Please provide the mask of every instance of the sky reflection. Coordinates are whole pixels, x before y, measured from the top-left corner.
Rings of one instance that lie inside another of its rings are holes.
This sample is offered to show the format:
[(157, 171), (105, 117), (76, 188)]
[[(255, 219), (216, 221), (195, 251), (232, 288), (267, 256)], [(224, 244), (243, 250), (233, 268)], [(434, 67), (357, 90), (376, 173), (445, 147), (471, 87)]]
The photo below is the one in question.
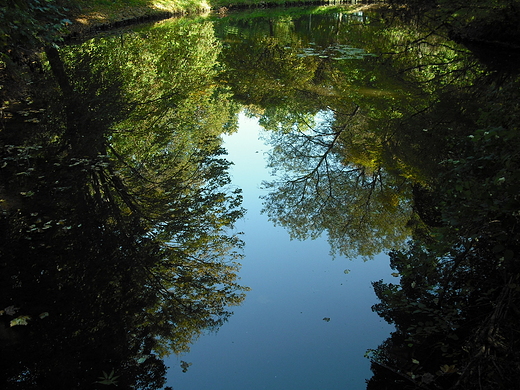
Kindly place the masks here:
[[(329, 246), (325, 237), (311, 241), (291, 241), (286, 231), (280, 227), (274, 227), (260, 211), (262, 206), (259, 196), (265, 193), (261, 188), (261, 182), (269, 178), (264, 156), (267, 147), (258, 138), (261, 129), (255, 120), (241, 115), (239, 132), (225, 138), (225, 148), (229, 151), (228, 159), (234, 162), (231, 172), (234, 185), (243, 189), (244, 206), (248, 211), (246, 217), (238, 223), (237, 229), (244, 232), (245, 256), (242, 262), (241, 283), (252, 288), (242, 306), (234, 309), (235, 313), (218, 333), (203, 336), (193, 345), (190, 353), (179, 357), (173, 356), (165, 361), (170, 368), (167, 384), (177, 390), (229, 390), (233, 389), (254, 390), (292, 390), (358, 390), (365, 389), (365, 380), (371, 376), (370, 363), (363, 355), (368, 348), (375, 348), (388, 337), (392, 328), (370, 310), (376, 300), (370, 282), (381, 279), (392, 281), (387, 256), (381, 255), (366, 263), (359, 259), (350, 260), (339, 257), (334, 260), (329, 256)], [(180, 367), (181, 360), (193, 363), (184, 374)]]

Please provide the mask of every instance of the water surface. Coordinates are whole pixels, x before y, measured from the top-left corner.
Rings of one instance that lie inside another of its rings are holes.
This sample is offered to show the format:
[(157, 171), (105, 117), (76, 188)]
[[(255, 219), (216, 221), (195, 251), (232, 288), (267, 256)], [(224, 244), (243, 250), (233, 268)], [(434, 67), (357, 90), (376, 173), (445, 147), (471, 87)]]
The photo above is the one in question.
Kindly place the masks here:
[[(259, 139), (261, 128), (256, 121), (242, 114), (239, 118), (239, 132), (224, 138), (229, 160), (234, 162), (231, 172), (233, 183), (244, 190), (244, 206), (249, 212), (235, 227), (245, 233), (245, 254), (240, 274), (243, 283), (252, 288), (243, 304), (234, 310), (234, 315), (217, 333), (203, 336), (191, 347), (191, 352), (185, 355), (168, 359), (167, 364), (171, 367), (168, 384), (180, 389), (216, 389), (242, 388), (252, 389), (366, 389), (365, 380), (370, 378), (370, 362), (364, 355), (367, 350), (376, 347), (381, 340), (388, 336), (392, 328), (371, 310), (371, 306), (377, 302), (370, 281), (392, 278), (387, 256), (381, 255), (366, 263), (361, 259), (331, 258), (330, 247), (325, 238), (305, 241), (292, 240), (283, 228), (273, 226), (261, 212), (261, 195), (267, 193), (260, 184), (269, 178), (265, 157), (268, 147)], [(180, 360), (192, 363), (187, 372), (182, 374)]]
[(511, 388), (517, 376), (517, 311), (511, 309), (520, 301), (518, 254), (519, 113), (517, 65), (498, 69), (494, 60), (485, 65), (469, 48), (450, 40), (442, 22), (397, 12), (351, 12), (347, 9), (314, 7), (234, 13), (213, 18), (180, 18), (109, 33), (58, 48), (49, 46), (28, 70), (24, 99), (2, 105), (0, 208), (0, 342), (1, 387), (8, 389), (138, 388), (213, 389), (362, 389), (369, 378), (368, 389), (428, 386), (435, 388), (477, 388), (485, 371), (489, 383)]

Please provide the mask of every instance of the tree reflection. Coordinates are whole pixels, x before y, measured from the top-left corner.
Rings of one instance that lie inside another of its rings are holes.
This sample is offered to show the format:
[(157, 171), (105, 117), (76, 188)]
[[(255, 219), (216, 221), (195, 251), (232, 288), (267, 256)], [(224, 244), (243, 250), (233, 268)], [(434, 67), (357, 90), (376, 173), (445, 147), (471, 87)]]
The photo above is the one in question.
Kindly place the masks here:
[[(391, 263), (399, 283), (374, 282), (374, 289), (380, 301), (373, 310), (396, 327), (396, 331), (378, 349), (367, 352), (373, 363), (374, 376), (368, 383), (369, 389), (396, 388), (510, 389), (519, 382), (517, 328), (518, 320), (518, 190), (518, 80), (517, 65), (505, 64), (504, 69), (486, 69), (468, 49), (447, 39), (448, 32), (436, 17), (430, 26), (423, 20), (383, 14), (366, 20), (371, 23), (335, 24), (349, 39), (354, 48), (357, 41), (368, 53), (379, 53), (377, 61), (370, 56), (333, 61), (318, 48), (308, 49), (318, 42), (303, 36), (282, 34), (277, 37), (275, 28), (264, 32), (266, 46), (267, 58), (286, 58), (296, 72), (300, 65), (309, 64), (304, 78), (290, 77), (290, 70), (275, 66), (272, 73), (259, 72), (263, 81), (257, 89), (243, 83), (237, 86), (238, 96), (254, 96), (252, 112), (270, 132), (268, 140), (273, 148), (269, 163), (277, 175), (277, 181), (267, 184), (271, 192), (265, 199), (266, 211), (271, 219), (287, 228), (295, 238), (312, 238), (327, 231), (334, 250), (347, 255), (361, 254), (366, 256), (391, 247)], [(247, 63), (253, 73), (257, 60), (262, 66), (261, 57)], [(341, 35), (331, 40), (342, 46)], [(398, 250), (408, 236), (409, 242)], [(319, 26), (319, 17), (312, 22)]]
[[(294, 238), (314, 238), (326, 232), (333, 251), (349, 257), (359, 256), (370, 257), (389, 247), (400, 247), (410, 232), (407, 224), (411, 217), (409, 172), (403, 173), (391, 156), (390, 139), (394, 130), (393, 125), (415, 98), (407, 84), (368, 54), (376, 49), (369, 46), (365, 51), (355, 48), (356, 38), (361, 42), (359, 47), (366, 47), (367, 35), (377, 36), (377, 29), (370, 30), (356, 18), (348, 16), (312, 15), (312, 29), (300, 20), (274, 19), (270, 23), (278, 28), (270, 28), (256, 34), (244, 33), (248, 38), (243, 41), (230, 41), (225, 48), (227, 65), (234, 71), (226, 73), (226, 77), (238, 97), (254, 105), (250, 111), (271, 134), (269, 141), (274, 149), (270, 157), (270, 165), (278, 174), (277, 182), (265, 184), (272, 191), (265, 199), (265, 210), (273, 222), (283, 224)], [(256, 74), (254, 86), (237, 79), (237, 69)], [(228, 29), (238, 35), (242, 34), (239, 21), (234, 30)], [(247, 52), (244, 44), (254, 48)], [(250, 53), (245, 55), (230, 55), (242, 52)], [(365, 72), (358, 71), (361, 66), (367, 68)], [(301, 24), (303, 28), (296, 30), (295, 26)]]
[[(407, 120), (396, 136), (401, 142), (412, 137), (419, 124), (430, 143), (420, 147), (420, 138), (414, 142), (416, 146), (407, 153), (410, 161), (426, 156), (438, 164), (435, 172), (424, 164), (420, 164), (425, 180), (414, 188), (414, 205), (423, 226), (414, 230), (408, 249), (391, 252), (391, 264), (400, 280), (397, 284), (380, 281), (373, 284), (380, 302), (372, 309), (397, 328), (391, 337), (375, 350), (369, 352), (373, 365), (374, 376), (367, 385), (369, 389), (396, 388), (504, 389), (514, 387), (520, 376), (518, 368), (518, 336), (515, 330), (520, 319), (516, 308), (518, 304), (518, 196), (514, 189), (518, 184), (518, 106), (510, 102), (518, 100), (518, 73), (487, 71), (469, 58), (466, 66), (461, 62), (453, 69), (453, 61), (446, 61), (444, 70), (438, 67), (436, 77), (414, 75), (417, 83), (441, 89), (436, 101), (430, 101), (426, 108)], [(426, 150), (430, 144), (442, 147), (434, 156)]]
[(276, 171), (282, 171), (279, 181), (265, 184), (273, 190), (265, 199), (265, 209), (271, 220), (288, 227), (292, 236), (300, 239), (315, 238), (326, 231), (333, 251), (349, 257), (359, 255), (370, 257), (385, 248), (398, 246), (406, 239), (407, 231), (405, 227), (411, 216), (411, 208), (406, 202), (408, 187), (403, 179), (390, 174), (377, 162), (373, 164), (354, 162), (344, 152), (347, 148), (345, 144), (352, 131), (352, 119), (358, 115), (359, 107), (355, 107), (351, 113), (341, 115), (330, 112), (321, 116), (318, 123), (306, 130), (274, 133), (270, 140), (273, 145), (273, 151), (270, 157), (270, 166)]
[[(377, 282), (373, 285), (380, 302), (372, 308), (389, 322), (396, 325), (396, 330), (388, 340), (372, 353), (375, 377), (370, 381), (369, 388), (379, 389), (382, 378), (388, 383), (388, 371), (392, 371), (393, 383), (404, 383), (402, 388), (425, 388), (489, 389), (514, 387), (519, 378), (517, 349), (519, 341), (515, 330), (520, 319), (515, 308), (518, 304), (518, 197), (515, 191), (519, 178), (517, 174), (518, 161), (517, 110), (508, 103), (518, 91), (518, 76), (512, 76), (498, 91), (493, 84), (479, 85), (481, 104), (474, 127), (465, 127), (457, 140), (451, 137), (445, 140), (451, 156), (440, 167), (438, 175), (429, 182), (429, 190), (422, 189), (415, 194), (417, 209), (426, 225), (424, 229), (416, 231), (408, 250), (391, 253), (392, 266), (400, 276), (399, 284)], [(475, 93), (466, 95), (473, 105)]]
[(216, 40), (212, 23), (162, 25), (120, 36), (110, 35), (59, 50), (47, 48), (41, 76), (27, 86), (27, 100), (6, 108), (1, 136), (1, 264), (0, 333), (3, 388), (159, 388), (164, 384), (164, 354), (183, 351), (203, 331), (220, 327), (231, 314), (228, 307), (241, 303), (245, 289), (236, 282), (241, 241), (230, 229), (242, 213), (240, 192), (229, 189), (228, 164), (222, 157), (220, 134), (235, 130), (238, 104), (229, 101), (232, 94), (270, 133), (270, 166), (278, 172), (278, 181), (265, 184), (273, 191), (264, 199), (267, 215), (300, 239), (328, 233), (334, 251), (344, 255), (369, 257), (387, 248), (400, 283), (373, 283), (380, 302), (373, 309), (397, 329), (377, 350), (370, 351), (375, 375), (368, 388), (513, 388), (518, 381), (518, 230), (518, 75), (489, 73), (465, 48), (445, 39), (445, 30), (385, 16), (350, 17), (307, 15), (305, 19), (275, 18), (256, 24), (228, 18), (217, 27), (223, 43)]
[[(475, 100), (462, 103), (460, 97), (467, 94), (468, 84), (477, 83), (483, 74), (482, 68), (464, 47), (447, 40), (445, 31), (391, 17), (383, 13), (359, 19), (353, 17), (333, 18), (335, 23), (330, 24), (331, 16), (312, 16), (312, 29), (295, 30), (302, 19), (273, 18), (263, 31), (242, 32), (240, 22), (227, 29), (226, 61), (232, 71), (226, 73), (226, 78), (238, 98), (254, 105), (250, 111), (271, 134), (269, 141), (273, 147), (270, 164), (278, 176), (276, 182), (266, 184), (272, 191), (265, 199), (265, 210), (273, 221), (287, 227), (292, 236), (298, 238), (313, 238), (327, 232), (333, 251), (351, 257), (358, 255), (370, 257), (384, 250), (402, 248), (408, 236), (422, 224), (413, 209), (412, 197), (435, 176), (439, 162), (449, 157), (450, 149), (445, 146), (465, 130), (475, 122), (465, 113), (479, 109)], [(237, 79), (238, 69), (255, 74), (254, 85)], [(246, 40), (231, 40), (230, 30), (235, 35), (246, 35)]]
[[(246, 288), (237, 284), (241, 242), (230, 230), (242, 215), (240, 190), (229, 190), (228, 162), (221, 158), (220, 131), (233, 129), (234, 107), (226, 103), (225, 94), (214, 88), (215, 60), (205, 54), (219, 49), (209, 30), (182, 26), (183, 31), (172, 30), (167, 36), (157, 29), (135, 37), (127, 45), (117, 36), (102, 38), (62, 50), (46, 49), (48, 73), (34, 82), (30, 91), (33, 104), (6, 121), (2, 139), (2, 234), (1, 311), (2, 388), (83, 388), (94, 389), (109, 386), (150, 389), (163, 387), (166, 367), (160, 358), (169, 353), (188, 350), (189, 344), (204, 331), (219, 328), (231, 314), (229, 306), (241, 304)], [(197, 46), (177, 44), (179, 35), (191, 35)], [(138, 64), (136, 50), (146, 44), (149, 51)], [(184, 61), (178, 73), (166, 72), (179, 58)]]

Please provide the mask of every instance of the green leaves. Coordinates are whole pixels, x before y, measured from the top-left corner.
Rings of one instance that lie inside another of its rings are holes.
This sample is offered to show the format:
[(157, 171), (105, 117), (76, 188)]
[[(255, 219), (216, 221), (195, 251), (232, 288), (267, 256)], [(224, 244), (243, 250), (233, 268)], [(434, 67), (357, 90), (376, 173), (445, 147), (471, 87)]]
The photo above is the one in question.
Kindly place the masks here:
[(21, 47), (24, 50), (31, 50), (43, 42), (44, 46), (60, 39), (59, 34), (63, 32), (67, 25), (71, 24), (70, 20), (64, 17), (64, 13), (68, 10), (60, 2), (52, 0), (6, 0), (8, 4), (0, 8), (0, 18), (3, 22), (0, 26), (0, 54), (6, 55), (11, 49), (10, 56), (16, 56)]
[(115, 375), (115, 373), (113, 369), (108, 375), (104, 370), (103, 372), (103, 376), (99, 377), (100, 380), (99, 380), (93, 383), (97, 383), (109, 386), (109, 385), (113, 385), (117, 386), (118, 383), (117, 380), (120, 376)]
[(22, 326), (28, 325), (29, 321), (31, 320), (31, 316), (25, 315), (24, 316), (20, 316), (10, 321), (10, 327), (23, 325)]
[[(24, 375), (24, 381), (38, 381), (42, 371), (50, 377), (58, 370), (64, 373), (62, 387), (73, 388), (72, 378), (87, 378), (86, 383), (127, 388), (143, 386), (162, 388), (165, 367), (159, 357), (188, 350), (191, 342), (203, 332), (217, 329), (232, 315), (230, 307), (242, 303), (247, 288), (238, 284), (242, 242), (232, 229), (235, 221), (243, 215), (241, 191), (231, 187), (220, 134), (234, 130), (237, 106), (227, 100), (229, 93), (215, 82), (219, 49), (210, 24), (180, 25), (143, 34), (130, 34), (123, 39), (114, 35), (49, 52), (52, 60), (44, 66), (45, 77), (30, 87), (48, 104), (43, 112), (22, 111), (22, 121), (34, 114), (43, 119), (37, 123), (24, 123), (24, 131), (10, 128), (8, 140), (0, 150), (2, 186), (2, 234), (1, 251), (3, 256), (2, 288), (10, 302), (23, 302), (24, 311), (12, 321), (14, 335), (27, 328), (31, 334), (27, 341), (6, 346), (13, 357), (12, 378), (19, 377), (18, 362), (24, 360), (31, 368)], [(51, 348), (57, 351), (55, 361), (40, 358)], [(66, 361), (70, 349), (80, 351), (75, 359)], [(57, 84), (49, 68), (62, 71)], [(35, 340), (32, 335), (43, 331), (50, 336)], [(184, 36), (190, 36), (189, 44), (182, 45)], [(112, 371), (102, 371), (105, 367), (113, 367)]]

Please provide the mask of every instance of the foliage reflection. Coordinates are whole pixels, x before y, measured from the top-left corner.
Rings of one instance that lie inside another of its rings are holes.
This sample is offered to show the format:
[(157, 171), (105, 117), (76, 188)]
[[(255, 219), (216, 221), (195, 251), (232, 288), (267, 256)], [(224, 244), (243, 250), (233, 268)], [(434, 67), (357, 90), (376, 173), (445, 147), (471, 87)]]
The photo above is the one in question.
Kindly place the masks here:
[(27, 94), (32, 104), (13, 112), (2, 133), (2, 276), (2, 388), (104, 388), (110, 384), (126, 388), (160, 388), (164, 383), (165, 366), (160, 357), (172, 352), (182, 352), (202, 331), (219, 328), (230, 315), (229, 306), (240, 304), (247, 289), (236, 283), (241, 242), (231, 230), (235, 221), (243, 215), (240, 191), (229, 189), (228, 162), (222, 158), (220, 133), (235, 129), (235, 105), (228, 103), (225, 90), (214, 85), (219, 46), (209, 25), (191, 25), (163, 28), (122, 36), (109, 36), (59, 50), (47, 48), (42, 77), (37, 79)]
[[(324, 16), (292, 20), (272, 18), (259, 35), (252, 36), (240, 29), (240, 22), (228, 29), (226, 50), (232, 71), (226, 76), (239, 97), (270, 132), (266, 137), (272, 146), (270, 165), (279, 179), (265, 185), (272, 191), (265, 199), (265, 210), (271, 219), (287, 228), (294, 238), (315, 238), (326, 231), (334, 251), (347, 256), (370, 256), (382, 250), (391, 250), (391, 264), (400, 283), (374, 282), (375, 291), (380, 301), (373, 309), (397, 329), (378, 349), (369, 351), (375, 375), (368, 385), (370, 389), (439, 388), (482, 389), (513, 388), (519, 379), (517, 334), (519, 293), (518, 246), (518, 163), (519, 81), (515, 66), (505, 63), (503, 69), (488, 69), (468, 49), (450, 40), (441, 20), (382, 13), (361, 19)], [(364, 48), (340, 59), (329, 51), (348, 47)], [(240, 82), (233, 71), (243, 70), (255, 75), (254, 83)], [(306, 19), (313, 31), (295, 27)], [(245, 52), (245, 44), (253, 48), (245, 58), (236, 53)], [(229, 34), (244, 35), (245, 40), (231, 40)]]
[(272, 150), (268, 161), (278, 179), (264, 185), (271, 190), (264, 203), (269, 219), (286, 227), (294, 238), (314, 238), (326, 232), (334, 253), (368, 258), (387, 249), (399, 283), (375, 282), (376, 312), (397, 329), (379, 348), (369, 351), (374, 373), (368, 388), (512, 388), (518, 381), (518, 309), (520, 285), (518, 264), (519, 80), (514, 65), (501, 72), (489, 70), (466, 48), (450, 40), (443, 24), (390, 13), (337, 13), (285, 15), (262, 18), (231, 16), (212, 22), (171, 21), (118, 35), (109, 35), (58, 50), (47, 47), (34, 80), (26, 85), (24, 99), (5, 108), (1, 142), (1, 313), (2, 383), (5, 388), (103, 388), (108, 385), (154, 389), (163, 386), (165, 369), (161, 356), (182, 351), (203, 331), (220, 327), (230, 315), (229, 306), (241, 304), (247, 289), (236, 282), (242, 243), (231, 228), (242, 215), (240, 190), (232, 190), (219, 135), (236, 130), (236, 113), (242, 108), (259, 119)]

